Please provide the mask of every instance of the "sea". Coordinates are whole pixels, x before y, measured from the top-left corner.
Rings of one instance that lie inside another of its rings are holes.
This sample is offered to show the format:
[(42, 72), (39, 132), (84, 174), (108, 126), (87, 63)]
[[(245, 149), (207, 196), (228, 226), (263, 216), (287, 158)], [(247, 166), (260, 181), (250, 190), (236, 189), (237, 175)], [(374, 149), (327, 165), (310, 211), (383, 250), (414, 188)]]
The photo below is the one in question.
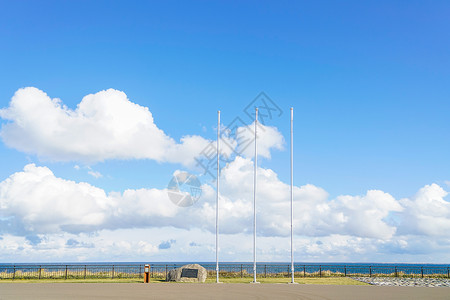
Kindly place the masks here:
[[(300, 262), (296, 262), (294, 265), (295, 272), (315, 273), (328, 272), (347, 274), (393, 274), (399, 272), (406, 274), (441, 274), (445, 276), (450, 276), (450, 264), (407, 263), (334, 263), (326, 262), (322, 263)], [(62, 262), (56, 263), (50, 262), (42, 263), (0, 263), (0, 271), (11, 272), (13, 268), (20, 269), (24, 271), (40, 268), (62, 269), (68, 266), (72, 269), (86, 268), (92, 271), (101, 270), (105, 270), (114, 266), (117, 269), (125, 269), (135, 270), (142, 267), (146, 264), (151, 265), (152, 270), (159, 272), (166, 272), (171, 269), (177, 268), (187, 264), (199, 264), (211, 271), (215, 270), (216, 266), (216, 262)], [(291, 270), (291, 264), (287, 262), (257, 262), (256, 272), (259, 274), (280, 273), (289, 273)], [(219, 262), (219, 268), (221, 272), (238, 272), (253, 273), (253, 262)]]

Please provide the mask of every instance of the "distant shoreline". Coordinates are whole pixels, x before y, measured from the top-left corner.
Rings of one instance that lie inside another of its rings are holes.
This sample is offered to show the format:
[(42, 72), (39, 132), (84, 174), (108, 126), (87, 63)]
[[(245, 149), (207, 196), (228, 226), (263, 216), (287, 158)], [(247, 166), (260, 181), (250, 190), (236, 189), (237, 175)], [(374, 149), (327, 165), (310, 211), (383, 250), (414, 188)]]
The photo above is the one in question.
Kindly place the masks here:
[[(143, 261), (141, 262), (24, 262), (12, 263), (0, 262), (0, 267), (5, 266), (30, 266), (49, 265), (53, 266), (64, 265), (139, 265), (143, 264), (162, 265), (175, 265), (196, 264), (215, 265), (215, 262), (200, 262), (196, 261), (176, 262), (159, 262)], [(450, 267), (450, 263), (404, 263), (372, 262), (295, 262), (294, 266), (314, 265), (321, 266), (394, 266), (422, 266), (445, 267)], [(257, 265), (290, 265), (290, 262), (257, 262)], [(220, 265), (244, 265), (253, 264), (253, 262), (219, 262)]]

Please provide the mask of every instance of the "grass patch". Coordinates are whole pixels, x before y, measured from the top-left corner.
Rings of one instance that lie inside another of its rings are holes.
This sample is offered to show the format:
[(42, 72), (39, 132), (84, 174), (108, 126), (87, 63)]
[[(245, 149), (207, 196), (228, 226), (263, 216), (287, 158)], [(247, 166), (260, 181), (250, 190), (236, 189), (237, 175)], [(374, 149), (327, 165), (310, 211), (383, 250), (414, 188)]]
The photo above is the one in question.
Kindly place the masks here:
[[(35, 279), (14, 279), (16, 280), (8, 279), (0, 280), (0, 285), (2, 282), (17, 283), (143, 283), (143, 279), (70, 279), (66, 280), (62, 279), (43, 279), (39, 280)], [(344, 277), (330, 277), (326, 278), (296, 278), (295, 281), (300, 284), (336, 285), (368, 285), (368, 284)], [(269, 283), (273, 283), (286, 284), (290, 282), (290, 278), (279, 278), (274, 277), (270, 278), (260, 278), (256, 279), (262, 284)], [(220, 278), (220, 281), (224, 283), (250, 283), (253, 278), (249, 277), (245, 277), (243, 278)], [(150, 283), (165, 283), (165, 280), (161, 278), (152, 278)], [(215, 277), (209, 277), (206, 281), (207, 284), (215, 284)], [(182, 284), (190, 284), (188, 283), (179, 283)], [(167, 284), (173, 284), (172, 282)]]
[(144, 279), (135, 279), (131, 278), (127, 279), (128, 278), (120, 279), (103, 279), (99, 278), (101, 279), (66, 279), (68, 280), (60, 279), (39, 279), (41, 280), (35, 279), (14, 279), (16, 280), (8, 279), (4, 279), (0, 280), (0, 285), (2, 282), (15, 283), (142, 283)]
[[(330, 285), (368, 285), (365, 283), (354, 280), (350, 278), (340, 277), (332, 277), (330, 278), (296, 278), (295, 281), (300, 284), (309, 284)], [(261, 283), (289, 283), (291, 280), (291, 278), (277, 278), (271, 277), (273, 278), (257, 278), (257, 281)], [(220, 278), (220, 282), (227, 283), (249, 283), (254, 279), (249, 277), (245, 278)], [(215, 278), (207, 278), (206, 283), (215, 283)]]

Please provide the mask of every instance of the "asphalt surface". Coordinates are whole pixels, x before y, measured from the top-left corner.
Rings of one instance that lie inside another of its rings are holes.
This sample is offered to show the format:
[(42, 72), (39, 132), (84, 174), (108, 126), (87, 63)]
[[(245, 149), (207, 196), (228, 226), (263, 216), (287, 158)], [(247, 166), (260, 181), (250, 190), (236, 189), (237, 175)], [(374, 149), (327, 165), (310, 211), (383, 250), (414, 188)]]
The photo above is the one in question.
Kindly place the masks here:
[(380, 299), (384, 300), (391, 299), (450, 299), (450, 288), (444, 287), (429, 288), (425, 287), (363, 286), (314, 285), (266, 284), (203, 284), (169, 283), (146, 284), (140, 283), (0, 283), (0, 299), (4, 300), (15, 299), (148, 299), (283, 299), (362, 299)]

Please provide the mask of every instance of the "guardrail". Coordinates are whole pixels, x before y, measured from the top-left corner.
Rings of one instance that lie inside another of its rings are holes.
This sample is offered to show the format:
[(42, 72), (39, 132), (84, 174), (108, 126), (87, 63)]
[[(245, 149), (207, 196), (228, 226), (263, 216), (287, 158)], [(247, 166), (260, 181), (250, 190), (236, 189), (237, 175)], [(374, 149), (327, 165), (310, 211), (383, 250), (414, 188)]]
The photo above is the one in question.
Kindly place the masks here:
[(98, 279), (139, 278), (143, 278), (144, 265), (20, 265), (16, 266), (0, 266), (0, 279), (79, 279)]
[[(125, 278), (129, 279), (138, 278), (143, 278), (144, 264), (93, 265), (89, 264), (83, 265), (49, 265), (16, 265), (0, 266), (0, 279), (87, 279), (118, 279)], [(356, 276), (361, 277), (365, 276), (370, 277), (407, 277), (430, 278), (450, 278), (450, 267), (390, 265), (315, 265), (309, 264), (297, 265), (295, 267), (295, 277), (333, 277)], [(224, 278), (249, 277), (253, 276), (253, 264), (237, 264), (225, 263), (220, 265), (219, 276)], [(257, 277), (291, 277), (290, 264), (257, 264)], [(151, 264), (150, 277), (164, 280), (169, 270), (183, 266), (180, 264)], [(208, 270), (208, 276), (215, 277), (215, 264), (201, 264)]]

